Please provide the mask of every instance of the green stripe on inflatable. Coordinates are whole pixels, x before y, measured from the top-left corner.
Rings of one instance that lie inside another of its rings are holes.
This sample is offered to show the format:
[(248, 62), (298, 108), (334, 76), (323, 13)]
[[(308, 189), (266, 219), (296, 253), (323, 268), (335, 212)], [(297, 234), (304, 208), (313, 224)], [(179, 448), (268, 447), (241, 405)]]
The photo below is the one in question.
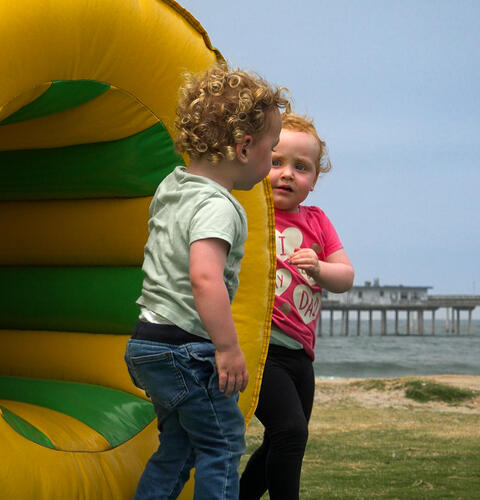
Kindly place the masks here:
[(115, 334), (130, 334), (138, 317), (139, 309), (135, 302), (140, 295), (143, 277), (141, 267), (0, 267), (0, 329), (11, 329), (69, 331)]
[(71, 382), (5, 376), (0, 378), (0, 399), (9, 399), (45, 407), (63, 413), (83, 422), (102, 435), (113, 448), (132, 438), (148, 425), (155, 417), (153, 405), (149, 402), (123, 391), (95, 385)]
[(0, 410), (1, 410), (3, 419), (19, 434), (29, 440), (46, 447), (53, 449), (55, 449), (55, 447), (48, 437), (38, 429), (28, 422), (19, 416), (13, 413), (6, 408), (0, 405)]
[(100, 82), (87, 80), (82, 80), (78, 81), (53, 81), (48, 89), (40, 96), (35, 100), (21, 108), (11, 115), (0, 122), (0, 126), (20, 122), (37, 118), (60, 112), (80, 105), (97, 97), (109, 89), (111, 85)]
[(152, 195), (164, 177), (172, 171), (175, 166), (184, 164), (183, 159), (175, 152), (172, 139), (163, 124), (160, 122), (145, 130), (127, 138), (108, 142), (71, 146), (62, 148), (8, 151), (0, 151), (0, 200), (68, 199), (115, 197), (135, 197)]

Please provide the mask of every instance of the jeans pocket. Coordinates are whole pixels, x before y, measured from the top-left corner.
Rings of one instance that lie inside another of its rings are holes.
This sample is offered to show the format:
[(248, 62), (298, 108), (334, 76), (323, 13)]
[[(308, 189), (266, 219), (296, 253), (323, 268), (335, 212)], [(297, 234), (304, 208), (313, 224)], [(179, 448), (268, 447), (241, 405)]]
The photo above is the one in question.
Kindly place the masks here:
[(209, 388), (214, 386), (218, 387), (218, 380), (217, 369), (215, 359), (215, 347), (204, 348), (202, 345), (199, 349), (191, 348), (189, 350), (191, 367), (191, 371), (194, 373), (197, 380), (200, 384)]
[(143, 388), (138, 381), (135, 376), (133, 368), (130, 365), (129, 361), (127, 360), (127, 356), (124, 357), (128, 372), (130, 377), (132, 381), (135, 386), (141, 389), (143, 389)]
[(159, 353), (135, 356), (131, 356), (129, 360), (134, 369), (135, 377), (143, 388), (154, 402), (170, 410), (177, 405), (184, 399), (188, 392), (184, 377), (181, 370), (175, 361), (174, 353), (169, 351)]

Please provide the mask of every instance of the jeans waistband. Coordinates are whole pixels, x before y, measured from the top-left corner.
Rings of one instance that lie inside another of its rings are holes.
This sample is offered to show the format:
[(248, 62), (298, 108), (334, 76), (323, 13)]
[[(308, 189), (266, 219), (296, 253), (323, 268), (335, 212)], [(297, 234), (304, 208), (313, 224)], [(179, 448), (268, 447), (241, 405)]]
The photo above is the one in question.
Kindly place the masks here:
[(151, 341), (175, 345), (181, 345), (194, 342), (211, 342), (210, 340), (190, 333), (175, 325), (165, 324), (158, 324), (146, 322), (138, 320), (133, 330), (132, 339)]

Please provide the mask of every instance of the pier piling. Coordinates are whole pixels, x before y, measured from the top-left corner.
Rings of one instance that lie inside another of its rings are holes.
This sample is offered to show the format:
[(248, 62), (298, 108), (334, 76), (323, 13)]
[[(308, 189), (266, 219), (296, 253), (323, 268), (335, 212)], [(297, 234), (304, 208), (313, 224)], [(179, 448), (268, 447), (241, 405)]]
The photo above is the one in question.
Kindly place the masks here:
[[(436, 312), (440, 309), (445, 309), (445, 332), (458, 336), (464, 333), (472, 336), (472, 319), (473, 311), (480, 303), (480, 296), (429, 296), (427, 300), (407, 301), (394, 304), (351, 303), (342, 303), (338, 301), (323, 299), (322, 304), (322, 312), (329, 312), (329, 336), (335, 336), (335, 311), (341, 312), (340, 327), (340, 335), (349, 337), (349, 311), (356, 312), (356, 335), (361, 337), (362, 331), (361, 323), (363, 311), (368, 311), (368, 336), (373, 336), (373, 311), (380, 311), (380, 336), (386, 336), (390, 334), (397, 335), (414, 335), (425, 336), (425, 311), (431, 311), (431, 336), (436, 336)], [(467, 331), (461, 332), (461, 311), (468, 311)], [(389, 311), (394, 313), (394, 331), (389, 333), (387, 320)], [(405, 314), (406, 331), (400, 331), (400, 325), (399, 316), (401, 312)], [(317, 335), (322, 337), (322, 319), (320, 318)]]

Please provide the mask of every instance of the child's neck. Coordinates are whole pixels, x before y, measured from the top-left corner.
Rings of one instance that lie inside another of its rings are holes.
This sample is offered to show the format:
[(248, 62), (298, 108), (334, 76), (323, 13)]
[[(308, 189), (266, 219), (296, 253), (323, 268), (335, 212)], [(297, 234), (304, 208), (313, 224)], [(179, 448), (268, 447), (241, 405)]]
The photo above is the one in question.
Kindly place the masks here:
[(189, 174), (197, 175), (208, 178), (218, 183), (229, 191), (233, 190), (234, 180), (234, 166), (232, 161), (222, 161), (214, 165), (206, 160), (196, 159), (192, 159), (186, 170)]
[(278, 207), (274, 205), (275, 210), (284, 211), (282, 212), (289, 213), (299, 213), (300, 211), (300, 205), (297, 205), (294, 209), (288, 210), (283, 209)]

